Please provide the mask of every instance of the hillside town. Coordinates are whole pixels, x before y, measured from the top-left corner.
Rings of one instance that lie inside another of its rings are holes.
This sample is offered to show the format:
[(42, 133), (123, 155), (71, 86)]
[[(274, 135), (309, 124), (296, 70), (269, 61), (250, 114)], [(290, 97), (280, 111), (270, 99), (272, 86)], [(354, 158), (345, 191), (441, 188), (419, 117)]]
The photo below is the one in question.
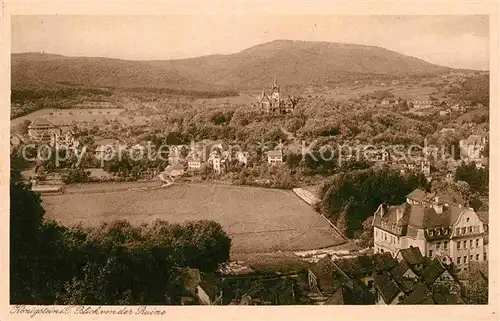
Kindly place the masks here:
[(189, 58), (157, 60), (133, 60), (97, 57), (72, 57), (42, 52), (12, 53), (10, 143), (10, 303), (25, 305), (116, 306), (209, 305), (485, 305), (489, 303), (490, 226), (490, 74), (488, 70), (445, 66), (377, 46), (320, 41), (274, 40), (231, 53)]

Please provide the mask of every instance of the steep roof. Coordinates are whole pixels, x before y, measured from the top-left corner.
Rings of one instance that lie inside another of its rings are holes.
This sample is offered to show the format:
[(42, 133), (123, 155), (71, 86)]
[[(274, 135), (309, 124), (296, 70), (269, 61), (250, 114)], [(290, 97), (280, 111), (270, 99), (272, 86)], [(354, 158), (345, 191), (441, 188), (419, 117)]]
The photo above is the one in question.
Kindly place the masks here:
[(438, 259), (434, 258), (429, 264), (427, 264), (420, 274), (424, 281), (427, 285), (431, 286), (436, 280), (445, 270), (445, 269), (441, 263)]
[(456, 191), (451, 188), (441, 189), (435, 192), (429, 193), (421, 189), (416, 189), (406, 196), (408, 198), (417, 202), (431, 204), (436, 203), (436, 196), (438, 204), (443, 204), (447, 203), (449, 205), (465, 205), (465, 201), (463, 197)]
[(407, 263), (407, 264), (411, 266), (417, 264), (421, 264), (425, 261), (418, 247), (410, 247), (408, 248), (402, 249), (399, 251), (401, 254), (403, 258)]
[(342, 305), (345, 303), (344, 300), (344, 292), (342, 287), (339, 287), (332, 295), (328, 297), (328, 298), (324, 303), (324, 305)]
[(55, 125), (48, 120), (44, 118), (35, 118), (31, 123), (28, 128), (30, 128), (45, 127), (49, 126), (50, 127), (55, 127)]
[(412, 305), (417, 304), (434, 304), (434, 302), (432, 298), (432, 294), (425, 284), (425, 283), (421, 282), (416, 285), (414, 289), (400, 304)]
[(408, 197), (407, 198), (414, 200), (414, 201), (423, 202), (427, 200), (427, 194), (424, 190), (420, 189), (416, 189), (406, 196)]
[(401, 290), (396, 283), (391, 277), (388, 272), (385, 272), (374, 275), (374, 284), (376, 288), (379, 292), (384, 300), (387, 304), (391, 303), (401, 291)]
[(395, 260), (389, 252), (385, 252), (383, 253), (377, 253), (372, 256), (373, 260), (373, 264), (374, 270), (379, 271), (388, 271), (393, 268), (398, 264), (397, 260)]
[(272, 151), (268, 151), (268, 156), (275, 157), (279, 157), (283, 156), (282, 150), (270, 150)]
[(414, 289), (415, 285), (415, 281), (412, 279), (408, 278), (404, 276), (405, 272), (412, 268), (403, 260), (389, 272), (401, 289), (402, 290), (406, 293), (410, 292)]
[(366, 275), (372, 273), (374, 269), (373, 262), (373, 257), (366, 255), (361, 255), (353, 258), (337, 260), (335, 263), (341, 271), (351, 278), (355, 279), (360, 276)]
[(313, 265), (310, 269), (317, 278), (318, 286), (321, 292), (326, 293), (332, 293), (341, 286), (341, 282), (340, 282), (333, 277), (333, 272), (335, 269), (334, 263), (331, 260), (329, 256), (325, 256)]
[(471, 135), (467, 138), (466, 143), (469, 145), (482, 145), (482, 136), (478, 135)]

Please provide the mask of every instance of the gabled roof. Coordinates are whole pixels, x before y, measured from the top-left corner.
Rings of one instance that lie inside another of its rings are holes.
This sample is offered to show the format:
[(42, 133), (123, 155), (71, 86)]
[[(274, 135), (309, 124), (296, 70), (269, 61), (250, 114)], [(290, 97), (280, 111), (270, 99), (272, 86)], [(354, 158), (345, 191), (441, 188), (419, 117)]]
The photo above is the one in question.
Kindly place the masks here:
[(268, 151), (268, 156), (273, 157), (279, 157), (283, 156), (282, 150), (270, 150), (272, 151)]
[(402, 291), (391, 277), (388, 272), (382, 272), (374, 276), (374, 285), (381, 295), (385, 303), (390, 304), (396, 297)]
[(400, 304), (414, 305), (415, 304), (434, 304), (432, 297), (432, 294), (425, 284), (421, 282), (416, 285), (414, 289)]
[(422, 202), (426, 201), (427, 197), (427, 192), (421, 189), (416, 189), (406, 196), (408, 198), (415, 201)]
[(333, 273), (336, 268), (335, 268), (334, 264), (329, 256), (325, 256), (313, 265), (310, 269), (317, 278), (318, 286), (321, 292), (326, 293), (334, 293), (342, 285), (340, 281), (336, 280), (333, 276)]
[(328, 297), (328, 298), (324, 303), (324, 305), (342, 305), (345, 303), (344, 300), (344, 291), (342, 287), (339, 287), (332, 295)]
[(407, 293), (411, 292), (414, 288), (416, 283), (415, 284), (415, 279), (411, 279), (404, 276), (405, 273), (409, 270), (411, 270), (410, 266), (403, 260), (395, 267), (389, 272), (401, 289), (402, 290), (406, 293)]
[(410, 247), (405, 249), (401, 249), (399, 252), (408, 265), (411, 266), (417, 264), (423, 264), (424, 260), (424, 259), (418, 247)]
[(395, 267), (398, 263), (392, 256), (389, 252), (385, 252), (383, 253), (377, 253), (372, 256), (373, 260), (373, 266), (375, 271), (388, 271)]
[(361, 255), (353, 258), (337, 260), (335, 263), (340, 270), (349, 277), (353, 279), (372, 273), (374, 269), (373, 264), (373, 260), (372, 256), (365, 255)]
[(28, 128), (44, 127), (48, 126), (55, 127), (55, 125), (46, 119), (44, 118), (35, 118), (31, 123)]
[(423, 279), (426, 284), (430, 286), (440, 277), (442, 273), (446, 270), (438, 259), (434, 258), (431, 262), (429, 262), (421, 272), (420, 275)]

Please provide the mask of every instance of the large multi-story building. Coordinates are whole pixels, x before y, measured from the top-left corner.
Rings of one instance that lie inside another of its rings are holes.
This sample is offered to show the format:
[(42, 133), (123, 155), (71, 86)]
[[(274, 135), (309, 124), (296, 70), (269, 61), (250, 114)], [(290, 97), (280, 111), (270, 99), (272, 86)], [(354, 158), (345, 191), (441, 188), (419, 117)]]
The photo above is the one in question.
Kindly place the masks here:
[(271, 114), (289, 114), (293, 112), (295, 105), (295, 100), (289, 96), (283, 100), (280, 92), (280, 88), (275, 77), (274, 81), (271, 94), (269, 95), (267, 94), (265, 89), (263, 89), (262, 93), (257, 99), (259, 107), (263, 112)]
[(53, 135), (61, 135), (61, 129), (53, 124), (49, 121), (43, 118), (35, 118), (28, 127), (28, 134), (29, 138), (39, 142), (50, 143)]
[(421, 190), (417, 190), (408, 195), (406, 202), (400, 205), (392, 206), (380, 205), (375, 213), (373, 222), (374, 230), (374, 247), (375, 253), (389, 252), (394, 256), (399, 250), (411, 247), (418, 247), (423, 254), (429, 258), (438, 257), (445, 263), (453, 262), (459, 270), (467, 270), (469, 261), (484, 261), (488, 259), (488, 230), (487, 213), (477, 213), (471, 208), (464, 206), (464, 202), (450, 195), (435, 193), (427, 193)]

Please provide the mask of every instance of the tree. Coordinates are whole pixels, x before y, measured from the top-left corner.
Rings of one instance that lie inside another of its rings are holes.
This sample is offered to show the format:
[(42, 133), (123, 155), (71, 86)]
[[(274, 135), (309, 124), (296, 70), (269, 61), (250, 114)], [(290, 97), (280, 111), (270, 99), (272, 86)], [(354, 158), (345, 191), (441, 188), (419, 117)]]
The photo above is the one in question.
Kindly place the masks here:
[(463, 164), (456, 169), (455, 179), (458, 181), (463, 181), (468, 183), (472, 191), (473, 192), (477, 192), (483, 194), (488, 192), (489, 174), (487, 169), (477, 169), (475, 163), (469, 164)]
[(344, 216), (347, 223), (346, 236), (353, 237), (355, 232), (362, 230), (362, 222), (368, 217), (372, 215), (381, 203), (394, 204), (400, 204), (404, 202), (407, 194), (417, 188), (428, 189), (428, 184), (423, 175), (411, 175), (405, 176), (396, 171), (386, 168), (381, 170), (368, 169), (338, 174), (329, 182), (322, 187), (320, 192), (321, 200), (320, 206), (321, 210), (326, 216), (335, 221), (345, 212)]

